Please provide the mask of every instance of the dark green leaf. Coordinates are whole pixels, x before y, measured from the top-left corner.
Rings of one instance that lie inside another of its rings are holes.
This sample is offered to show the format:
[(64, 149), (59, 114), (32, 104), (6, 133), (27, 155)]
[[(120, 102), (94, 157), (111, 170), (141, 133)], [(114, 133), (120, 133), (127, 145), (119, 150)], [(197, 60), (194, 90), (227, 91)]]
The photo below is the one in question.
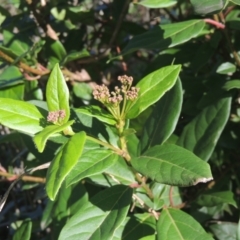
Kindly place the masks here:
[(181, 44), (188, 41), (193, 38), (198, 36), (201, 32), (205, 24), (204, 20), (188, 20), (190, 21), (160, 25), (149, 31), (145, 33), (139, 35), (130, 40), (130, 41), (126, 47), (123, 51), (123, 54), (125, 54), (138, 50), (142, 48), (147, 49), (156, 49), (161, 50)]
[(131, 202), (132, 194), (132, 189), (122, 185), (117, 185), (100, 192), (93, 197), (89, 202), (85, 204), (72, 216), (64, 227), (60, 235), (59, 240), (72, 239), (81, 236), (81, 239), (89, 239), (93, 240), (106, 239), (112, 239), (114, 232), (120, 225), (126, 217)]
[(79, 132), (70, 138), (68, 141), (57, 154), (51, 163), (51, 164), (48, 170), (46, 180), (46, 190), (48, 195), (51, 200), (54, 200), (59, 189), (66, 176), (67, 176), (72, 169), (74, 167), (82, 153), (83, 148), (85, 143), (86, 136), (85, 132)]
[(210, 167), (207, 163), (203, 161), (189, 151), (183, 148), (170, 144), (164, 144), (166, 145), (152, 147), (148, 150), (141, 156), (132, 159), (131, 163), (136, 170), (140, 172), (140, 173), (149, 177), (153, 180), (158, 182), (167, 184), (172, 185), (183, 186), (187, 186), (194, 185), (200, 182), (206, 182), (212, 180), (212, 177)]
[(29, 219), (25, 219), (22, 223), (20, 227), (18, 228), (13, 237), (13, 240), (30, 240), (32, 227), (32, 221)]
[(23, 78), (22, 74), (18, 68), (14, 66), (9, 66), (1, 73), (0, 78), (0, 87), (1, 89), (7, 87), (17, 85), (23, 83)]
[(116, 163), (118, 156), (113, 152), (109, 150), (103, 149), (96, 149), (85, 152), (82, 156), (81, 156), (77, 163), (74, 167), (71, 172), (68, 176), (66, 180), (67, 181), (67, 185), (70, 185), (79, 181), (84, 178), (100, 173), (103, 173), (107, 168)]
[(168, 139), (175, 129), (178, 119), (180, 115), (182, 103), (182, 89), (180, 80), (178, 80), (174, 87), (168, 92), (158, 101), (154, 107), (153, 112), (152, 112), (144, 126), (143, 134), (141, 140), (141, 148), (144, 152), (148, 148), (153, 146), (159, 144), (159, 145), (163, 143)]
[(199, 196), (196, 200), (196, 202), (200, 205), (210, 207), (212, 207), (220, 204), (224, 204), (224, 203), (232, 205), (235, 207), (237, 207), (236, 201), (234, 200), (234, 196), (232, 192), (230, 191), (224, 191), (220, 192), (214, 192), (204, 193)]
[(126, 240), (141, 239), (147, 236), (149, 236), (149, 240), (156, 240), (155, 236), (156, 222), (155, 218), (150, 214), (148, 213), (144, 213), (142, 214), (134, 214), (133, 216), (126, 218), (119, 228), (115, 231), (114, 236), (112, 240), (120, 240), (118, 239)]
[(4, 98), (0, 99), (0, 123), (12, 129), (13, 129), (30, 134), (34, 134), (42, 130), (43, 128), (41, 122), (43, 120), (46, 118), (47, 113), (45, 110), (38, 108), (35, 106), (29, 103), (11, 99)]
[(177, 143), (179, 145), (193, 152), (198, 156), (206, 161), (209, 159), (222, 132), (225, 125), (229, 117), (231, 101), (230, 97), (220, 99), (214, 103), (205, 108), (187, 125), (185, 127)]
[(61, 132), (70, 126), (74, 123), (74, 121), (70, 121), (60, 126), (58, 125), (51, 125), (46, 127), (40, 132), (34, 136), (34, 143), (35, 143), (37, 148), (39, 152), (43, 152), (44, 149), (47, 141), (50, 137), (57, 133)]
[(181, 65), (171, 65), (173, 66), (168, 66), (160, 69), (151, 73), (142, 79), (136, 86), (136, 87), (140, 88), (139, 94), (138, 98), (134, 101), (133, 102), (129, 101), (126, 107), (127, 115), (126, 117), (130, 119), (135, 118), (142, 112), (147, 108), (156, 102), (169, 90), (173, 87), (177, 79), (179, 73), (181, 69)]
[(157, 239), (160, 240), (171, 240), (169, 239), (180, 240), (190, 239), (199, 240), (212, 240), (214, 239), (210, 236), (212, 235), (207, 234), (200, 224), (192, 217), (186, 213), (180, 210), (176, 209), (167, 208), (163, 210), (157, 223)]
[(62, 122), (65, 123), (68, 121), (70, 115), (69, 102), (69, 91), (66, 82), (58, 64), (56, 64), (52, 71), (48, 80), (46, 94), (47, 102), (49, 111), (65, 110), (66, 116), (63, 120)]

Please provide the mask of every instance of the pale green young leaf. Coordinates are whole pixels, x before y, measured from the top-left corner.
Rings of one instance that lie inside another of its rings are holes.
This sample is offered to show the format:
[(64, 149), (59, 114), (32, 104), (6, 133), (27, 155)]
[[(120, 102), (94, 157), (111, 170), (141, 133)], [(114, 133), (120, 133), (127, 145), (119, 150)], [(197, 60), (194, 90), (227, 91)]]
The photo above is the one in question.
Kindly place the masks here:
[(47, 115), (47, 111), (37, 107), (29, 103), (17, 100), (10, 99), (6, 98), (0, 98), (0, 123), (12, 129), (20, 131), (29, 134), (34, 134), (42, 130), (43, 129), (44, 119), (45, 121)]
[(169, 185), (184, 186), (188, 186), (195, 185), (200, 182), (206, 182), (212, 180), (212, 176), (210, 166), (191, 152), (185, 149), (175, 145), (169, 144), (164, 145), (152, 147), (140, 156), (132, 159), (131, 163), (134, 168), (142, 174), (148, 176), (153, 180), (157, 182), (164, 183)]
[(176, 4), (178, 2), (175, 0), (144, 0), (137, 3), (139, 4), (146, 7), (151, 8), (165, 8), (170, 7)]
[(84, 146), (86, 138), (86, 136), (85, 132), (81, 132), (77, 133), (69, 139), (67, 143), (63, 146), (52, 161), (47, 173), (46, 182), (46, 191), (48, 195), (51, 200), (54, 200), (57, 194), (62, 183), (66, 177), (75, 165), (80, 157), (82, 153)]
[(74, 121), (70, 121), (60, 126), (58, 125), (52, 125), (45, 127), (42, 131), (35, 135), (33, 139), (39, 152), (43, 152), (44, 149), (47, 141), (49, 138), (57, 133), (61, 132), (70, 126), (74, 123)]
[(66, 116), (63, 120), (62, 122), (65, 123), (69, 120), (70, 115), (69, 100), (69, 91), (66, 82), (58, 64), (56, 64), (53, 69), (48, 79), (46, 93), (47, 103), (49, 111), (52, 111), (65, 110)]
[(60, 233), (59, 240), (72, 239), (78, 239), (81, 235), (81, 239), (89, 239), (93, 240), (106, 239), (112, 239), (115, 231), (121, 224), (124, 220), (128, 212), (130, 206), (132, 195), (132, 189), (128, 187), (121, 185), (117, 185), (104, 190), (97, 194), (87, 203), (82, 206), (69, 220)]
[(181, 65), (174, 65), (170, 66), (164, 67), (151, 73), (142, 79), (136, 86), (140, 89), (138, 98), (134, 101), (133, 102), (129, 101), (126, 107), (127, 114), (126, 117), (130, 119), (135, 118), (142, 112), (150, 106), (156, 102), (169, 90), (173, 87), (177, 80), (177, 78), (181, 69)]

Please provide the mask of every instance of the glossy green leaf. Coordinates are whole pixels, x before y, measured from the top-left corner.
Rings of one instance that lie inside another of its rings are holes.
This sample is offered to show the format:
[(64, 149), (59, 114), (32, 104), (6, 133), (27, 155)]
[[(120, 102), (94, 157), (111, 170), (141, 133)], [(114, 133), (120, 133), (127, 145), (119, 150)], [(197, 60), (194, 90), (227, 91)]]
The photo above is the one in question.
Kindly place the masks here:
[(35, 143), (37, 148), (39, 152), (43, 152), (44, 149), (47, 141), (50, 137), (57, 133), (61, 132), (74, 123), (74, 121), (70, 121), (60, 126), (58, 125), (51, 125), (46, 127), (40, 132), (34, 136), (34, 143)]
[(227, 1), (228, 0), (202, 0), (201, 2), (197, 0), (190, 0), (193, 6), (195, 13), (202, 15), (211, 13), (216, 12), (217, 12), (223, 9)]
[(130, 206), (132, 195), (132, 189), (122, 185), (117, 185), (100, 192), (90, 199), (90, 201), (82, 206), (69, 220), (62, 230), (60, 235), (59, 240), (72, 239), (78, 239), (81, 235), (81, 239), (89, 239), (93, 240), (106, 239), (112, 239), (114, 232), (121, 224), (124, 220), (127, 214), (128, 210)]
[(27, 52), (32, 44), (30, 40), (29, 36), (25, 35), (20, 32), (16, 34), (11, 31), (5, 30), (3, 32), (4, 46), (8, 48), (15, 54), (19, 56)]
[(189, 186), (194, 185), (200, 182), (206, 182), (212, 180), (212, 177), (210, 167), (207, 163), (203, 161), (191, 152), (185, 149), (175, 145), (169, 144), (164, 144), (166, 145), (152, 147), (140, 156), (131, 160), (131, 163), (134, 168), (142, 174), (148, 176), (153, 180), (157, 182), (164, 183), (169, 185), (184, 186)]
[(32, 225), (32, 221), (29, 219), (25, 219), (15, 233), (12, 239), (15, 240), (30, 240), (31, 236)]
[(205, 24), (204, 20), (191, 20), (182, 22), (160, 25), (151, 30), (139, 35), (134, 37), (130, 40), (128, 44), (123, 50), (122, 54), (126, 54), (140, 49), (142, 48), (147, 49), (156, 49), (161, 50), (181, 44), (188, 41), (193, 38), (197, 37), (201, 32)]
[(175, 0), (144, 0), (138, 3), (139, 4), (146, 7), (151, 8), (163, 8), (170, 7), (176, 4), (178, 2)]
[(177, 240), (183, 240), (187, 239), (196, 240), (213, 240), (213, 239), (210, 234), (207, 234), (200, 224), (192, 217), (186, 213), (180, 210), (176, 209), (167, 208), (162, 211), (159, 219), (157, 223), (157, 239), (160, 240), (168, 240), (172, 239)]
[(219, 221), (215, 224), (213, 224), (209, 226), (210, 230), (212, 231), (217, 238), (215, 239), (220, 240), (238, 240), (237, 235), (237, 225), (236, 223), (228, 222), (223, 222)]
[(5, 88), (0, 90), (0, 98), (9, 98), (17, 100), (23, 100), (24, 94), (24, 84), (21, 84), (17, 85)]
[(225, 204), (223, 203), (229, 204), (235, 207), (237, 207), (236, 201), (234, 200), (234, 196), (232, 192), (230, 191), (223, 191), (221, 192), (214, 192), (204, 193), (200, 195), (199, 196), (196, 200), (196, 202), (200, 205), (204, 206), (211, 207), (221, 204)]
[(52, 221), (54, 227), (52, 230), (51, 235), (54, 239), (58, 239), (59, 234), (63, 226), (65, 225), (68, 218), (75, 214), (82, 205), (88, 202), (88, 194), (84, 186), (84, 184), (80, 183), (67, 187), (64, 181), (55, 200), (55, 201), (48, 200), (47, 205), (44, 210), (41, 221), (41, 229), (46, 229)]
[(222, 64), (217, 68), (216, 72), (220, 74), (233, 74), (236, 70), (236, 66), (233, 64), (229, 62), (227, 62)]
[(129, 101), (126, 107), (127, 111), (127, 115), (126, 117), (130, 119), (135, 118), (142, 112), (150, 106), (159, 100), (166, 92), (172, 88), (177, 80), (178, 75), (181, 69), (181, 65), (171, 65), (173, 66), (168, 66), (160, 69), (151, 73), (142, 79), (136, 86), (136, 87), (140, 88), (138, 98), (134, 101), (133, 102)]
[(83, 108), (75, 109), (76, 114), (77, 113), (80, 113), (85, 115), (97, 118), (100, 121), (111, 125), (115, 125), (116, 124), (116, 120), (110, 114), (99, 107), (97, 106), (91, 105), (93, 106), (88, 106)]
[(11, 99), (5, 98), (1, 98), (0, 101), (0, 123), (12, 129), (27, 133), (28, 134), (34, 134), (42, 130), (43, 129), (42, 122), (46, 117), (47, 113), (46, 111), (31, 104), (26, 102)]
[(22, 74), (18, 68), (14, 66), (9, 66), (1, 73), (0, 78), (0, 87), (1, 89), (7, 87), (13, 86), (16, 85), (23, 83), (23, 78)]
[(101, 149), (96, 149), (85, 152), (78, 161), (76, 165), (74, 167), (71, 172), (66, 179), (67, 183), (67, 185), (70, 185), (79, 181), (84, 178), (100, 173), (103, 173), (107, 168), (116, 163), (117, 159), (118, 159), (118, 155), (111, 151), (106, 149), (103, 149), (99, 148)]
[(70, 115), (69, 102), (69, 91), (66, 82), (58, 64), (56, 64), (52, 71), (48, 80), (47, 86), (46, 93), (47, 102), (49, 111), (65, 110), (66, 116), (63, 120), (62, 122), (65, 123), (68, 121)]
[(210, 105), (205, 108), (187, 125), (185, 127), (177, 143), (179, 145), (193, 152), (198, 156), (206, 161), (209, 159), (222, 132), (227, 121), (229, 117), (230, 112), (231, 98), (227, 97), (228, 98), (222, 98)]
[(65, 57), (62, 62), (63, 65), (71, 61), (72, 61), (82, 58), (90, 56), (90, 53), (85, 49), (81, 50), (83, 51), (76, 52), (72, 52), (70, 53), (66, 56)]
[(82, 153), (85, 142), (86, 136), (85, 132), (79, 132), (70, 138), (68, 141), (57, 154), (51, 163), (51, 164), (48, 170), (46, 180), (46, 191), (48, 195), (51, 200), (54, 200), (58, 192), (61, 185), (65, 178), (69, 173), (75, 165), (77, 162)]
[(228, 81), (224, 84), (222, 88), (228, 91), (232, 89), (240, 89), (240, 80), (232, 80)]
[(156, 225), (156, 221), (154, 217), (151, 214), (147, 213), (144, 213), (140, 214), (135, 214), (130, 217), (126, 218), (125, 220), (118, 229), (114, 232), (114, 236), (111, 240), (121, 240), (119, 239), (126, 240), (141, 239), (144, 237), (148, 236), (150, 240), (154, 240), (156, 239), (155, 235)]
[(122, 183), (120, 184), (130, 185), (128, 184), (136, 183), (135, 177), (133, 173), (129, 167), (126, 163), (126, 162), (123, 158), (119, 157), (115, 164), (111, 165), (108, 169), (106, 169), (105, 173), (112, 176), (116, 179)]
[(158, 101), (154, 107), (153, 111), (146, 122), (144, 128), (141, 140), (141, 149), (145, 151), (146, 149), (155, 145), (164, 143), (168, 139), (175, 129), (178, 119), (180, 115), (182, 103), (182, 89), (180, 80), (178, 80), (173, 88), (169, 91)]

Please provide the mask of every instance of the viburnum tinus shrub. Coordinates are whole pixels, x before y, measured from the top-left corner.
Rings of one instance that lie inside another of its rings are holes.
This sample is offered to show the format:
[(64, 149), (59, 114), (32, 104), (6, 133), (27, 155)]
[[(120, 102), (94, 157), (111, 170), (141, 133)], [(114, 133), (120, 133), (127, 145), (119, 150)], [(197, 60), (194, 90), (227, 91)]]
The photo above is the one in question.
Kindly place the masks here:
[[(47, 103), (38, 101), (26, 102), (4, 98), (0, 98), (0, 122), (11, 129), (33, 136), (33, 141), (38, 152), (43, 153), (49, 147), (56, 155), (48, 162), (35, 168), (35, 170), (48, 167), (45, 186), (46, 192), (49, 199), (40, 224), (43, 229), (52, 224), (52, 230), (57, 232), (58, 239), (125, 239), (155, 239), (213, 239), (193, 217), (184, 211), (180, 210), (183, 206), (178, 187), (185, 187), (212, 180), (209, 164), (190, 151), (180, 146), (182, 142), (189, 139), (180, 137), (177, 143), (171, 137), (180, 115), (182, 104), (182, 88), (179, 76), (181, 65), (173, 65), (161, 68), (147, 75), (135, 85), (132, 76), (118, 76), (119, 84), (112, 91), (106, 85), (95, 85), (93, 92), (93, 96), (100, 104), (73, 109), (69, 105), (69, 89), (57, 63), (51, 73), (47, 83), (46, 95)], [(141, 137), (137, 137), (132, 121), (141, 114), (147, 113), (147, 119), (142, 128)], [(31, 231), (31, 221), (27, 218), (17, 233), (25, 227), (27, 232)], [(92, 195), (85, 190), (98, 185), (103, 187)], [(52, 143), (58, 143), (57, 147), (52, 148)]]

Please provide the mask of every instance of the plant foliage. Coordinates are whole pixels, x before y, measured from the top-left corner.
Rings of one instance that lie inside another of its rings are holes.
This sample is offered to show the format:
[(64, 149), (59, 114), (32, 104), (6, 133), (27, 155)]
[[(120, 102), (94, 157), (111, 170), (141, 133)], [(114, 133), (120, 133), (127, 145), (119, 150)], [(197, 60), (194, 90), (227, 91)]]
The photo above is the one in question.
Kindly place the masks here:
[(138, 239), (153, 240), (183, 240), (240, 239), (239, 211), (238, 213), (240, 183), (239, 179), (240, 113), (239, 91), (240, 87), (240, 62), (239, 27), (240, 1), (221, 0), (195, 1), (176, 0), (108, 1), (82, 1), (24, 0), (4, 1), (0, 8), (0, 117), (1, 129), (0, 133), (1, 161), (0, 169), (1, 181), (0, 217), (1, 224), (0, 233), (1, 239), (27, 240), (35, 238), (45, 240), (57, 239), (128, 240)]

